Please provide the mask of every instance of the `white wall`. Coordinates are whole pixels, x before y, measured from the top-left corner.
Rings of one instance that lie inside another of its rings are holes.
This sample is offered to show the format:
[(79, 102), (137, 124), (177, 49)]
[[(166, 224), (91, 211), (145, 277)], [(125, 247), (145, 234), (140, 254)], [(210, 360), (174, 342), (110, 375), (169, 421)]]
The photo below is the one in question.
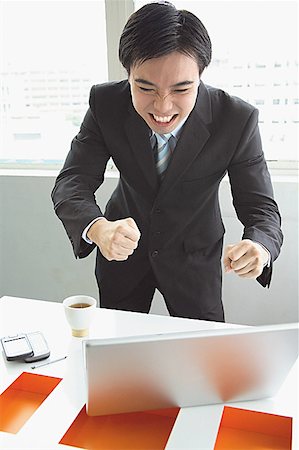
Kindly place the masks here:
[[(95, 252), (83, 260), (76, 260), (62, 225), (54, 213), (50, 196), (54, 181), (54, 174), (35, 175), (27, 171), (28, 176), (10, 175), (0, 175), (0, 230), (1, 234), (0, 249), (0, 296), (5, 295), (40, 299), (59, 302), (67, 296), (80, 293), (99, 297), (94, 275), (94, 264)], [(264, 289), (254, 281), (240, 279), (233, 274), (224, 274), (223, 297), (227, 322), (250, 324), (261, 324), (298, 321), (298, 183), (295, 177), (286, 177), (273, 181), (276, 198), (282, 214), (285, 239), (281, 255), (275, 264), (272, 282), (270, 289)], [(228, 182), (222, 182), (220, 197), (226, 230), (226, 243), (239, 241), (242, 228), (236, 218), (231, 203), (231, 199)], [(115, 178), (108, 178), (97, 194), (98, 202), (103, 207), (117, 182)], [(152, 313), (167, 313), (161, 297), (158, 293), (153, 300)]]

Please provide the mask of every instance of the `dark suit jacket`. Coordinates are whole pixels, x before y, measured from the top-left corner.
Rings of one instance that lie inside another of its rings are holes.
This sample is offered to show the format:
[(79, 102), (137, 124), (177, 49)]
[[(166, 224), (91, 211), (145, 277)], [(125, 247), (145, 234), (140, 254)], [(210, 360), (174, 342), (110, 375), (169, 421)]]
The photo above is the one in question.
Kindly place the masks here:
[(219, 184), (227, 172), (229, 177), (236, 212), (244, 227), (243, 237), (261, 243), (271, 252), (271, 267), (265, 268), (258, 280), (263, 286), (269, 285), (272, 271), (272, 263), (278, 256), (282, 242), (279, 211), (273, 197), (273, 191), (262, 148), (258, 125), (258, 110), (241, 100), (230, 96), (221, 90), (206, 86), (201, 82), (196, 103), (186, 122), (163, 181), (159, 187), (154, 160), (149, 138), (150, 130), (145, 122), (133, 108), (128, 81), (93, 86), (91, 92), (89, 109), (78, 134), (74, 139), (64, 166), (57, 179), (52, 195), (57, 215), (61, 219), (72, 244), (76, 257), (86, 257), (95, 247), (86, 243), (81, 236), (84, 229), (93, 219), (104, 214), (95, 203), (94, 193), (103, 181), (107, 161), (111, 156), (120, 173), (120, 180), (106, 207), (105, 217), (111, 221), (132, 216), (135, 220), (141, 233), (138, 249), (124, 262), (109, 262), (97, 251), (96, 274), (101, 293), (101, 306), (114, 308), (119, 299), (133, 288), (151, 267), (167, 302), (182, 316), (216, 320), (221, 320), (222, 311), (221, 296), (221, 257), (224, 229), (218, 199)]

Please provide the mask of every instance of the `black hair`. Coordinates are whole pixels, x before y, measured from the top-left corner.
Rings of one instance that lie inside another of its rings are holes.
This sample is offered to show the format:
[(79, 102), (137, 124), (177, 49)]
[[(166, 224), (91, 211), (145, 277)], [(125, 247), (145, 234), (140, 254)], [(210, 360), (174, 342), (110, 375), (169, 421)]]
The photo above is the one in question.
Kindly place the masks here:
[(131, 67), (150, 59), (160, 57), (176, 51), (192, 57), (196, 60), (201, 74), (205, 67), (207, 67), (211, 60), (211, 42), (207, 31), (203, 24), (195, 15), (188, 11), (184, 10), (177, 10), (174, 5), (166, 1), (147, 4), (132, 14), (128, 20), (124, 28), (120, 39), (119, 48), (119, 57), (120, 61), (129, 74)]

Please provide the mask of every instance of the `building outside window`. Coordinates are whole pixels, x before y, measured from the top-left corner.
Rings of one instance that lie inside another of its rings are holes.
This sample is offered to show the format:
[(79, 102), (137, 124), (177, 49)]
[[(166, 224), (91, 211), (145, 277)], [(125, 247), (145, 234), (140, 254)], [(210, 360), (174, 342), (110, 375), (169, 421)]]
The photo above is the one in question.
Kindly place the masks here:
[[(108, 81), (106, 28), (113, 30), (113, 23), (106, 24), (105, 3), (119, 0), (65, 0), (59, 1), (47, 0), (31, 1), (5, 0), (1, 2), (0, 45), (0, 86), (1, 106), (0, 163), (7, 167), (11, 165), (61, 166), (70, 147), (71, 140), (78, 132), (80, 124), (88, 107), (89, 94), (91, 85)], [(172, 0), (176, 8), (189, 10), (200, 18), (208, 29), (213, 45), (212, 62), (203, 75), (203, 82), (220, 88), (249, 102), (259, 109), (259, 122), (265, 155), (268, 161), (288, 161), (293, 162), (298, 160), (299, 99), (298, 88), (298, 8), (296, 1), (254, 0)], [(135, 10), (150, 1), (134, 0)], [(124, 24), (128, 17), (123, 17)], [(112, 50), (117, 54), (118, 48)]]
[(61, 164), (69, 150), (71, 140), (77, 133), (81, 122), (88, 107), (89, 94), (91, 85), (107, 81), (106, 29), (104, 0), (88, 1), (12, 1), (1, 2), (1, 77), (1, 129), (0, 162), (7, 164)]

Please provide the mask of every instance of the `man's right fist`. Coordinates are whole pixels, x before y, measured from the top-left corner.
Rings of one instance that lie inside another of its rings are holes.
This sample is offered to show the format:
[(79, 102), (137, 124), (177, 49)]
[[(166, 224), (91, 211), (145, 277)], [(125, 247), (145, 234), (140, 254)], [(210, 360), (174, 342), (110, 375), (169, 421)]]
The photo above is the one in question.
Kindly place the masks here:
[(115, 221), (109, 221), (105, 218), (101, 218), (91, 225), (87, 233), (87, 237), (98, 246), (103, 256), (109, 261), (115, 260), (118, 261), (125, 261), (134, 251), (137, 248), (140, 237), (140, 232), (135, 222), (132, 218), (128, 218)]

